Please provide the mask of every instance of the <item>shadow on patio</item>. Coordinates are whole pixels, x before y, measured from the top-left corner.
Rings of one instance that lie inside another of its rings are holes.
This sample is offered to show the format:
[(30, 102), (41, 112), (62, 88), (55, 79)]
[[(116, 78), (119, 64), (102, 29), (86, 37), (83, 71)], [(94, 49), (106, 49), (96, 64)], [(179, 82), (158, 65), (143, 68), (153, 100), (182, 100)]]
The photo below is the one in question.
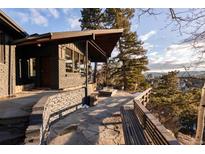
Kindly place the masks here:
[(101, 99), (97, 105), (93, 107), (86, 109), (81, 109), (65, 117), (64, 119), (60, 120), (51, 126), (48, 138), (48, 144), (54, 144), (75, 145), (87, 145), (104, 144), (102, 145), (111, 144), (124, 144), (123, 134), (120, 115), (120, 107), (128, 102), (133, 99), (133, 96), (127, 93), (123, 92), (118, 92), (115, 96)]

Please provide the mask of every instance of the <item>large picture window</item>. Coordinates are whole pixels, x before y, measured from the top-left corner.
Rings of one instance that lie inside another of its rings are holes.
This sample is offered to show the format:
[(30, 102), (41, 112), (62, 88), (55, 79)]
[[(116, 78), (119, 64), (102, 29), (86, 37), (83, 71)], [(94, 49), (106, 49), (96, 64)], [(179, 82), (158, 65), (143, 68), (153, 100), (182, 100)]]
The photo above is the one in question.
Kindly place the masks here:
[(84, 58), (83, 53), (82, 53), (78, 50), (75, 48), (71, 46), (72, 47), (67, 47), (65, 45), (62, 51), (62, 52), (64, 56), (63, 56), (65, 59), (65, 72), (67, 73), (71, 72), (76, 73), (83, 73), (85, 69), (84, 60)]
[(4, 33), (0, 31), (0, 63), (5, 63), (5, 34)]

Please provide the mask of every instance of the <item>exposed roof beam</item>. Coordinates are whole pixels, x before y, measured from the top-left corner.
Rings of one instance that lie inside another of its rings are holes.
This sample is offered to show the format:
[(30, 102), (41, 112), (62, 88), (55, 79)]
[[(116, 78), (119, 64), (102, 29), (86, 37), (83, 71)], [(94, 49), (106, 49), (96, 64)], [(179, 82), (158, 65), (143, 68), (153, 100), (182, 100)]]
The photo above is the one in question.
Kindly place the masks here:
[(107, 58), (106, 52), (102, 49), (92, 40), (90, 40), (89, 43), (97, 50), (105, 57)]

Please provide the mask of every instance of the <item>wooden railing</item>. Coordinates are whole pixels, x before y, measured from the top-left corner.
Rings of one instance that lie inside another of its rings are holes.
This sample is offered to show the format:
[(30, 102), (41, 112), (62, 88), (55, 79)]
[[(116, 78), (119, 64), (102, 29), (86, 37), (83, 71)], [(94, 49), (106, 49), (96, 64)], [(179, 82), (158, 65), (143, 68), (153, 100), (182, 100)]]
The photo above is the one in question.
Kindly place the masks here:
[(166, 128), (160, 123), (158, 119), (153, 116), (145, 107), (140, 101), (136, 100), (134, 100), (134, 112), (138, 119), (144, 131), (144, 134), (149, 144), (166, 145), (177, 145), (179, 144), (175, 137), (170, 134)]
[(152, 88), (150, 88), (146, 90), (141, 93), (136, 97), (133, 99), (139, 101), (139, 102), (145, 106), (146, 106), (146, 105), (149, 101), (149, 96), (151, 92)]
[(140, 94), (132, 100), (133, 105), (124, 105), (121, 109), (121, 113), (123, 128), (125, 139), (126, 144), (146, 144), (167, 145), (177, 145), (179, 144), (175, 137), (159, 122), (159, 120), (154, 117), (146, 107), (145, 107), (149, 100), (149, 96), (151, 92), (151, 87)]

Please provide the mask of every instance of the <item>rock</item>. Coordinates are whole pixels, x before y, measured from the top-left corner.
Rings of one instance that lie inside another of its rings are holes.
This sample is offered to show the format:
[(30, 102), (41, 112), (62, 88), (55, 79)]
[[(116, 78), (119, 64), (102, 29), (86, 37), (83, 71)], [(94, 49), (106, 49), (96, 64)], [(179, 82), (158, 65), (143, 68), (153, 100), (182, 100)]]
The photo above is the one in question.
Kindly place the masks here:
[(183, 134), (179, 132), (177, 136), (178, 141), (182, 144), (185, 145), (193, 145), (194, 143), (194, 138), (188, 135)]

